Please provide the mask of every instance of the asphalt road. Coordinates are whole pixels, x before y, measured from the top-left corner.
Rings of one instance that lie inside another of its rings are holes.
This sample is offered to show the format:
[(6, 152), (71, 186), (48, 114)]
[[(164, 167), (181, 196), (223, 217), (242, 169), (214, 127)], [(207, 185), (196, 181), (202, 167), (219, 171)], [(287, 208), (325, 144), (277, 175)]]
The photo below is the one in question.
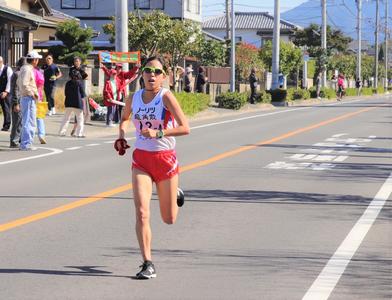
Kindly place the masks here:
[[(130, 154), (120, 158), (113, 150), (111, 142), (114, 137), (80, 139), (48, 137), (48, 146), (31, 152), (10, 151), (4, 147), (0, 148), (0, 299), (171, 299), (379, 299), (392, 299), (392, 231), (391, 222), (392, 122), (391, 97), (323, 105), (282, 108), (265, 112), (255, 112), (209, 120), (193, 121), (191, 135), (177, 139), (177, 149), (182, 169), (179, 182), (186, 194), (186, 203), (181, 209), (177, 223), (169, 226), (161, 222), (156, 195), (152, 204), (153, 258), (159, 276), (154, 280), (138, 281), (133, 278), (141, 261), (134, 229), (134, 212), (130, 182)], [(0, 141), (4, 145), (9, 136), (1, 134)]]

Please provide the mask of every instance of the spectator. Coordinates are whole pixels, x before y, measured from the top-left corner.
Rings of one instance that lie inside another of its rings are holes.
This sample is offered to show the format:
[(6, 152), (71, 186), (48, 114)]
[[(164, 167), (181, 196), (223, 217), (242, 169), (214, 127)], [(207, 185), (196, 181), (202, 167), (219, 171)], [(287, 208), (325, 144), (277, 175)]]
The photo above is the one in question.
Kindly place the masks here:
[(318, 73), (316, 80), (316, 91), (317, 99), (321, 99), (320, 95), (321, 89), (321, 73)]
[(256, 76), (256, 69), (254, 68), (252, 68), (251, 71), (249, 78), (250, 90), (251, 88), (250, 102), (251, 104), (255, 104), (256, 98), (256, 92), (258, 83), (258, 79)]
[[(130, 71), (123, 71), (123, 67), (121, 63), (117, 63), (116, 65), (117, 77), (117, 81), (118, 97), (118, 101), (124, 102), (124, 101), (126, 94), (126, 90), (128, 85), (137, 78), (138, 74), (138, 71), (140, 67), (140, 64), (135, 65)], [(118, 124), (121, 118), (121, 114), (122, 106), (120, 105), (116, 105), (116, 114), (114, 117), (114, 122)]]
[(81, 82), (82, 76), (77, 69), (73, 69), (71, 75), (71, 79), (66, 83), (65, 88), (65, 113), (59, 132), (59, 136), (65, 136), (68, 125), (71, 118), (71, 114), (74, 113), (76, 118), (76, 123), (75, 136), (80, 138), (84, 138), (84, 126), (83, 103), (83, 98), (85, 98), (85, 93)]
[[(43, 102), (43, 89), (45, 80), (43, 74), (37, 66), (35, 66), (33, 70), (34, 72), (34, 77), (38, 92), (38, 97), (37, 101), (38, 103)], [(36, 121), (38, 133), (38, 137), (41, 144), (46, 144), (45, 135), (45, 129), (44, 116), (41, 116), (37, 115), (37, 117)]]
[(184, 91), (188, 93), (192, 92), (192, 88), (191, 86), (193, 77), (192, 75), (193, 69), (191, 64), (188, 64), (188, 65), (185, 70), (184, 83)]
[(344, 82), (345, 79), (343, 74), (339, 74), (338, 77), (337, 84), (338, 88), (337, 93), (337, 100), (340, 101), (341, 101), (344, 94), (345, 89)]
[[(75, 55), (73, 62), (73, 66), (70, 68), (69, 73), (69, 78), (71, 78), (74, 69), (80, 73), (81, 80), (86, 80), (88, 76), (88, 75), (84, 70), (82, 66), (82, 61), (80, 57), (76, 56)], [(83, 99), (83, 110), (86, 117), (84, 120), (88, 119), (89, 113), (88, 105), (85, 99)], [(72, 135), (73, 137), (77, 127), (77, 120), (75, 116), (74, 125), (74, 126), (71, 132), (71, 137)], [(86, 92), (84, 88), (84, 85), (81, 81), (82, 86), (84, 90), (84, 95), (86, 95)]]
[(117, 88), (118, 84), (117, 83), (117, 72), (114, 68), (109, 69), (103, 64), (101, 64), (101, 68), (104, 72), (105, 76), (105, 80), (103, 92), (103, 102), (107, 109), (106, 125), (109, 127), (114, 127), (113, 121), (115, 120), (115, 116), (118, 115), (117, 109), (117, 105), (112, 100), (118, 100), (119, 96), (119, 92)]
[(17, 65), (17, 69), (13, 74), (11, 78), (11, 88), (10, 92), (11, 106), (11, 114), (12, 124), (10, 138), (10, 148), (19, 148), (21, 135), (22, 119), (20, 108), (20, 101), (19, 92), (17, 86), (17, 79), (19, 75), (21, 67), (26, 63), (26, 59), (23, 57), (18, 60)]
[(198, 69), (198, 73), (196, 81), (196, 92), (199, 93), (205, 93), (205, 85), (208, 79), (205, 75), (205, 71), (204, 67), (200, 66)]
[(54, 115), (56, 114), (55, 105), (55, 100), (54, 98), (56, 83), (57, 80), (62, 77), (62, 74), (58, 66), (53, 63), (53, 57), (50, 53), (46, 57), (46, 64), (44, 64), (42, 68), (44, 71), (44, 78), (45, 80), (44, 89), (48, 106), (49, 116)]
[[(176, 66), (176, 72), (175, 76), (173, 70), (170, 66), (168, 69), (169, 82), (170, 90), (174, 91), (178, 91), (179, 87), (181, 87), (182, 81), (182, 77), (184, 73), (184, 69), (182, 67), (178, 66)], [(174, 83), (176, 83), (176, 89), (174, 84)]]
[(361, 94), (362, 86), (362, 82), (360, 78), (357, 78), (355, 83), (357, 91), (357, 96), (360, 96)]
[(21, 137), (20, 150), (26, 151), (27, 150), (36, 150), (32, 146), (35, 132), (36, 122), (36, 102), (39, 98), (37, 86), (35, 82), (34, 75), (34, 68), (38, 66), (39, 60), (43, 57), (33, 50), (27, 54), (26, 58), (27, 62), (21, 69), (17, 80), (17, 84), (19, 91), (21, 99), (20, 100), (20, 105), (22, 116), (22, 126)]
[(1, 131), (8, 131), (10, 127), (11, 123), (11, 101), (9, 96), (11, 87), (11, 78), (13, 73), (11, 68), (9, 66), (5, 65), (2, 57), (0, 55), (0, 102), (4, 117), (3, 124)]

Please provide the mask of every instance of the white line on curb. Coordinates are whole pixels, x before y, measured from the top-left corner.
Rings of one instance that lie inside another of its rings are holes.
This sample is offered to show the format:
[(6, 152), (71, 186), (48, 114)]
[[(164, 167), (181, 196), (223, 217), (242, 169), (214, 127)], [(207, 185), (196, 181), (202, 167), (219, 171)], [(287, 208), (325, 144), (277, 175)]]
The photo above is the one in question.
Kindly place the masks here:
[(363, 214), (351, 230), (350, 232), (331, 258), (305, 295), (301, 300), (324, 300), (328, 299), (346, 268), (349, 263), (361, 244), (374, 222), (377, 218), (379, 213), (392, 192), (392, 172), (380, 189)]
[(218, 125), (235, 122), (251, 119), (261, 117), (267, 116), (284, 113), (300, 110), (309, 109), (313, 107), (301, 107), (303, 108), (298, 108), (294, 109), (279, 111), (270, 113), (262, 114), (255, 115), (241, 118), (228, 120), (219, 122), (210, 123), (193, 127), (191, 127), (191, 130), (203, 128), (213, 126)]
[(38, 147), (35, 148), (40, 149), (45, 149), (53, 152), (37, 155), (28, 157), (12, 160), (0, 162), (0, 165), (4, 165), (12, 163), (24, 161), (39, 158), (49, 156), (61, 153), (64, 151), (59, 149), (54, 148)]

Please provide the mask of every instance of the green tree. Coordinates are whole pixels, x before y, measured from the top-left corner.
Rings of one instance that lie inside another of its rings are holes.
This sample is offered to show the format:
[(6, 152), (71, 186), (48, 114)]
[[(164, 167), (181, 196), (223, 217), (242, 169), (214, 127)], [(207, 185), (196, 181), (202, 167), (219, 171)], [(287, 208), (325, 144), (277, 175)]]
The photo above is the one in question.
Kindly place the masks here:
[(373, 76), (374, 68), (374, 57), (367, 55), (362, 55), (361, 64), (361, 69), (362, 79), (364, 80), (368, 80)]
[[(316, 57), (317, 48), (321, 47), (321, 26), (315, 24), (311, 24), (302, 30), (297, 30), (295, 34), (294, 40), (294, 44), (298, 46), (306, 47), (310, 54), (310, 56)], [(342, 31), (338, 29), (333, 29), (329, 26), (327, 26), (327, 45), (330, 52), (347, 52), (349, 43), (353, 40), (349, 37), (344, 35)]]
[(59, 45), (50, 47), (48, 51), (53, 54), (54, 58), (60, 62), (68, 64), (69, 66), (73, 64), (73, 57), (78, 56), (83, 60), (85, 60), (89, 52), (93, 49), (92, 45), (90, 41), (93, 36), (93, 30), (90, 28), (81, 28), (78, 22), (74, 20), (70, 20), (59, 24), (56, 30), (55, 35), (57, 39), (62, 41), (64, 45)]
[(331, 59), (329, 63), (329, 68), (333, 70), (338, 70), (344, 74), (346, 78), (350, 78), (354, 79), (356, 74), (356, 57), (357, 56), (353, 55), (335, 54)]
[[(162, 49), (166, 39), (170, 38), (170, 31), (168, 30), (171, 26), (172, 21), (169, 16), (159, 11), (155, 11), (145, 14), (141, 14), (137, 11), (129, 13), (128, 20), (128, 37), (129, 49), (132, 51), (141, 51), (142, 56), (149, 57), (155, 55)], [(111, 35), (111, 41), (115, 41), (115, 23), (113, 18), (113, 22), (103, 25), (103, 30), (105, 34)]]
[[(197, 36), (200, 35), (199, 29), (197, 25), (193, 22), (188, 20), (172, 20), (168, 23), (168, 27), (166, 29), (169, 34), (167, 38), (163, 42), (159, 50), (160, 52), (169, 54), (168, 56), (169, 64), (172, 68), (174, 78), (177, 71), (177, 67), (180, 60), (191, 53), (196, 47)], [(174, 89), (175, 87), (176, 81), (173, 77)]]
[(205, 39), (204, 35), (198, 35), (197, 46), (192, 53), (193, 57), (194, 56), (200, 61), (201, 65), (208, 66), (224, 66), (226, 63), (226, 47), (225, 43), (213, 40), (209, 40)]
[[(281, 41), (280, 44), (280, 71), (285, 75), (291, 75), (299, 69), (302, 64), (302, 52), (300, 48), (296, 47), (293, 43), (289, 42), (289, 43)], [(271, 71), (272, 67), (272, 42), (268, 41), (264, 46), (264, 47), (259, 50), (259, 55), (266, 68)]]
[(250, 74), (251, 68), (255, 67), (258, 72), (258, 78), (264, 69), (264, 65), (261, 59), (258, 54), (258, 48), (253, 45), (245, 43), (240, 43), (236, 45), (236, 68), (239, 79), (241, 81), (247, 80)]

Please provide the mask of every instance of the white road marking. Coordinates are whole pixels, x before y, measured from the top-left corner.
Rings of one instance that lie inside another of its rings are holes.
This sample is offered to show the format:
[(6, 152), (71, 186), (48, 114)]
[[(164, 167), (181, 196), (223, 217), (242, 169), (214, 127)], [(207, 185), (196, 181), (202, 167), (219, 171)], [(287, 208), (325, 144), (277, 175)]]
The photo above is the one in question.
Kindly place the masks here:
[(332, 161), (337, 162), (341, 162), (345, 161), (348, 157), (349, 156), (338, 156), (337, 158)]
[(374, 139), (378, 136), (374, 136), (372, 135), (367, 138)]
[(336, 138), (343, 136), (348, 134), (346, 133), (339, 133), (341, 134), (336, 134), (331, 137)]
[(361, 217), (357, 222), (339, 247), (318, 276), (302, 299), (303, 300), (324, 300), (328, 299), (352, 258), (356, 252), (369, 231), (392, 192), (392, 173), (391, 173), (365, 211)]
[(98, 146), (101, 144), (95, 143), (93, 143), (91, 144), (84, 145), (87, 147), (91, 147)]
[(280, 111), (269, 113), (255, 115), (241, 118), (228, 120), (219, 122), (210, 123), (193, 127), (191, 127), (191, 130), (203, 128), (218, 125), (236, 122), (250, 119), (267, 116), (284, 113), (301, 110), (313, 108), (311, 107), (301, 107), (303, 108), (299, 108), (293, 109)]
[(83, 148), (80, 146), (76, 147), (72, 147), (64, 149), (66, 150), (72, 150), (70, 151), (74, 150), (77, 150)]
[[(40, 149), (45, 149), (51, 151), (50, 153), (41, 154), (23, 158), (11, 160), (0, 162), (0, 165), (4, 165), (23, 161), (35, 159), (39, 158), (53, 155), (58, 154), (63, 152), (63, 150), (54, 148), (38, 147), (35, 148)], [(24, 151), (27, 153), (31, 153), (31, 151)]]

